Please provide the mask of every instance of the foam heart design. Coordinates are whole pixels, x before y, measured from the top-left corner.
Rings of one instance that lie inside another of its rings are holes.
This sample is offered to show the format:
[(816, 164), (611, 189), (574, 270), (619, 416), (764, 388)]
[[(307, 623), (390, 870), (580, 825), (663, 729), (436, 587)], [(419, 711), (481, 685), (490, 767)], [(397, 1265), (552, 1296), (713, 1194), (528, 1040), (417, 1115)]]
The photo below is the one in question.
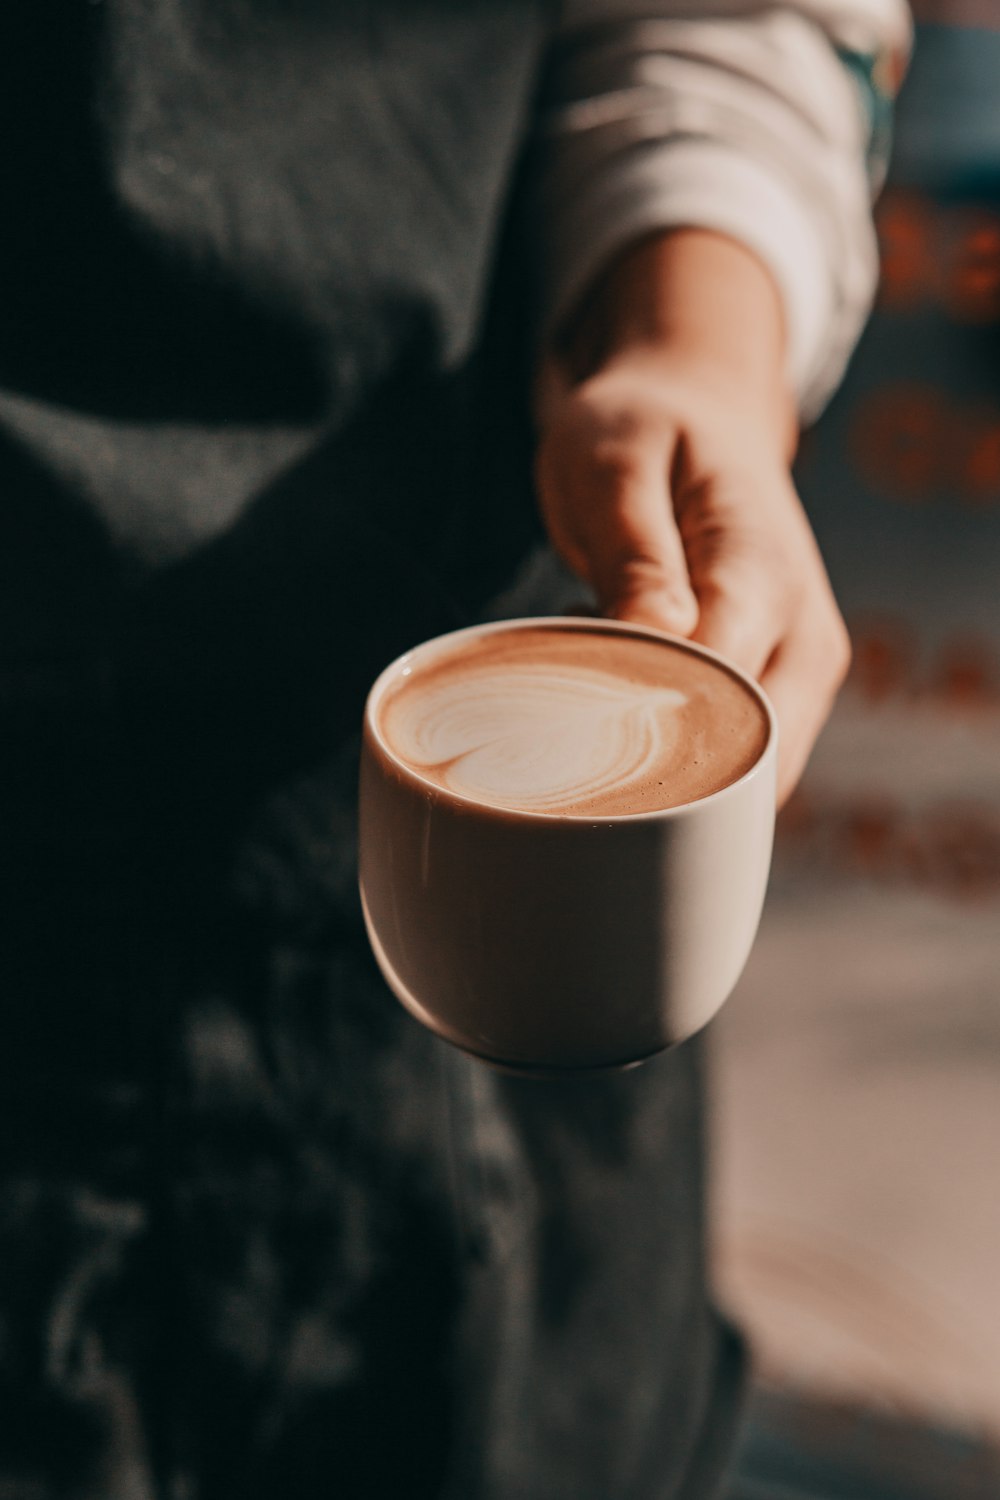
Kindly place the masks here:
[(447, 680), (422, 692), (419, 715), (409, 715), (395, 727), (396, 746), (414, 767), (433, 772), (434, 778), (452, 791), (480, 801), (529, 810), (557, 812), (594, 797), (629, 788), (669, 761), (680, 737), (678, 714), (687, 696), (678, 690), (616, 681), (596, 673), (565, 673), (539, 666), (533, 669), (495, 671), (479, 682)]

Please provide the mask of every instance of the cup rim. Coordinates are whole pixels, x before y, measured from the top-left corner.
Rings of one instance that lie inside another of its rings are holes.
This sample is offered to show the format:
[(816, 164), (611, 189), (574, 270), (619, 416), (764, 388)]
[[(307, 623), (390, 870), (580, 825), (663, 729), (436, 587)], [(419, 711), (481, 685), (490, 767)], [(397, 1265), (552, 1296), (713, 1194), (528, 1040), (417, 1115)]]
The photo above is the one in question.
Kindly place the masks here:
[[(778, 727), (776, 714), (766, 692), (747, 672), (713, 649), (678, 635), (636, 623), (583, 615), (520, 616), (461, 627), (421, 641), (389, 662), (380, 672), (369, 689), (364, 710), (364, 728), (383, 756), (404, 779), (438, 800), (475, 810), (477, 815), (530, 823), (604, 826), (659, 822), (688, 816), (733, 794), (769, 770), (777, 757)], [(410, 660), (429, 650), (445, 650), (467, 638), (531, 628), (554, 628), (558, 630), (620, 634), (656, 641), (707, 659), (734, 677), (749, 691), (764, 712), (768, 727), (767, 739), (759, 758), (743, 775), (727, 785), (694, 800), (665, 808), (652, 808), (630, 813), (609, 814), (549, 812), (499, 806), (453, 791), (419, 772), (393, 750), (379, 729), (377, 714), (382, 698)]]

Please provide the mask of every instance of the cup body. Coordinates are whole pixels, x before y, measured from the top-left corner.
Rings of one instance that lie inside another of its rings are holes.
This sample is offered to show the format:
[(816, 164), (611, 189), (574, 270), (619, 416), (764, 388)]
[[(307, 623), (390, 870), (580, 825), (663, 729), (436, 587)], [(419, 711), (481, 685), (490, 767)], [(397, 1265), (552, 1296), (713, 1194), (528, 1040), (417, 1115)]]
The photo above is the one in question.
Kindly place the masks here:
[[(426, 644), (390, 665), (373, 686), (366, 708), (361, 766), (359, 871), (364, 915), (373, 951), (386, 980), (406, 1009), (446, 1040), (487, 1061), (522, 1072), (555, 1073), (634, 1064), (694, 1034), (715, 1014), (735, 986), (752, 946), (766, 890), (774, 828), (776, 736), (773, 714), (758, 686), (738, 672), (766, 711), (771, 730), (763, 753), (750, 772), (728, 787), (678, 808), (604, 818), (508, 811), (460, 797), (424, 779), (395, 755), (379, 731), (378, 712), (383, 695), (404, 670), (419, 671), (422, 655), (487, 631), (534, 627), (581, 629), (581, 622), (544, 619), (475, 627)], [(637, 627), (602, 622), (596, 628), (643, 636), (720, 661), (711, 651)]]

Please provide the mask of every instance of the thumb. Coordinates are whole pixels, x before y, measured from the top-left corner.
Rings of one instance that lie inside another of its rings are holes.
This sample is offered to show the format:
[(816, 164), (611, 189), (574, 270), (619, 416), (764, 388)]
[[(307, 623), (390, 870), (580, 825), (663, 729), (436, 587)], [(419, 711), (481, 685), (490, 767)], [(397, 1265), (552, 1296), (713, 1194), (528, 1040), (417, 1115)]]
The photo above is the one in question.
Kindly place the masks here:
[(619, 485), (602, 508), (603, 523), (587, 557), (589, 578), (603, 613), (609, 617), (689, 636), (697, 626), (700, 609), (690, 581), (682, 540), (673, 513), (665, 475), (661, 472), (632, 475)]

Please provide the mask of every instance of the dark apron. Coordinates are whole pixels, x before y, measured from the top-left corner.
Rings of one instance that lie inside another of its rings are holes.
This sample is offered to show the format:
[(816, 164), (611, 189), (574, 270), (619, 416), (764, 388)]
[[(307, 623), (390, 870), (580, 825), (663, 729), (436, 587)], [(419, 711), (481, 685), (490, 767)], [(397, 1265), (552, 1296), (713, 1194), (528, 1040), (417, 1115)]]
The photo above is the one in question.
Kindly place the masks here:
[[(0, 798), (2, 1195), (0, 1199), (0, 1490), (16, 1496), (187, 1499), (667, 1500), (715, 1495), (730, 1449), (740, 1351), (708, 1306), (703, 1277), (699, 1048), (600, 1083), (544, 1085), (499, 1078), (430, 1039), (386, 995), (359, 926), (354, 870), (355, 742), (366, 685), (390, 657), (426, 635), (480, 618), (538, 541), (525, 410), (529, 322), (510, 199), (537, 85), (548, 20), (541, 4), (357, 0), (24, 0), (0, 14), (0, 176), (7, 213), (0, 243)], [(542, 576), (518, 607), (558, 607)]]

